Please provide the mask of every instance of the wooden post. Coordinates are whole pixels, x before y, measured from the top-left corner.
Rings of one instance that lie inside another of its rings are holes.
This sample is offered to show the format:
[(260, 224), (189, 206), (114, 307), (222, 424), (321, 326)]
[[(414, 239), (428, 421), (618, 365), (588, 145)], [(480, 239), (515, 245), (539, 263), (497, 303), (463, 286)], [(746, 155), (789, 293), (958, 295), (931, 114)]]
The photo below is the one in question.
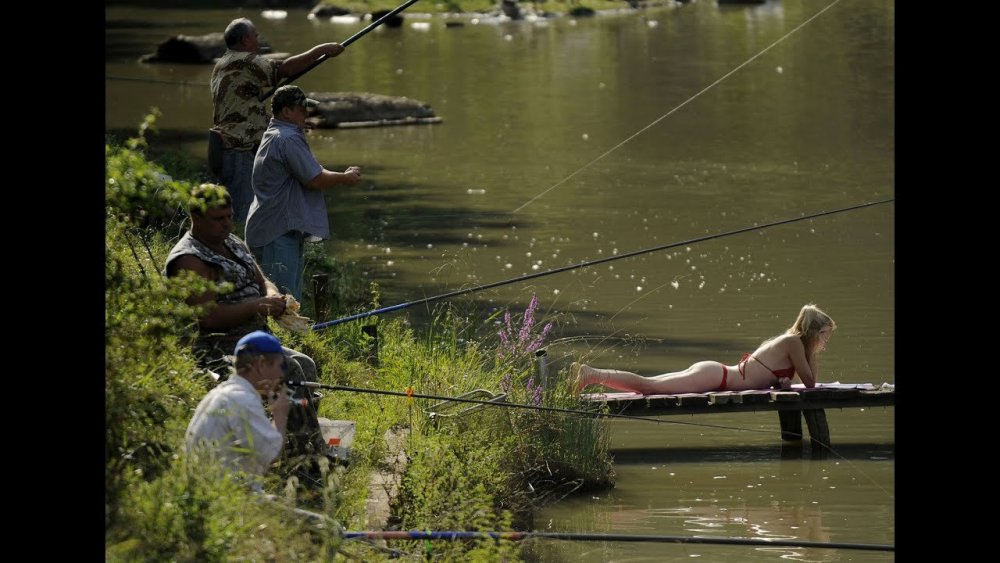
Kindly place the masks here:
[(535, 356), (536, 367), (540, 384), (544, 392), (549, 390), (548, 379), (547, 351), (543, 348), (536, 351)]
[(377, 325), (372, 324), (362, 327), (362, 332), (372, 338), (369, 343), (368, 355), (367, 360), (370, 365), (375, 366), (379, 366), (378, 336), (377, 329)]
[(314, 304), (314, 314), (319, 321), (327, 317), (327, 300), (328, 274), (321, 273), (312, 275)]
[(800, 440), (803, 438), (802, 429), (802, 411), (798, 410), (779, 410), (778, 413), (781, 432), (781, 436), (783, 440)]
[[(830, 447), (830, 435), (825, 410), (821, 409), (812, 409), (803, 411), (803, 418), (805, 418), (810, 436), (814, 457), (825, 457)], [(821, 444), (818, 446), (812, 442)]]

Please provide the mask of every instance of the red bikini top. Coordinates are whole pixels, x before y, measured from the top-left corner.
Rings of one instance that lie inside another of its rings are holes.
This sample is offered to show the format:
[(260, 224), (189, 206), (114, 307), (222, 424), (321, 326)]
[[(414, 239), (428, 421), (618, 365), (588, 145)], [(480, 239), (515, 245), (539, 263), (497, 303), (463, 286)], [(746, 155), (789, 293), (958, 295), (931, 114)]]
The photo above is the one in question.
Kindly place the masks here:
[(745, 365), (750, 358), (754, 359), (773, 374), (776, 378), (788, 378), (790, 379), (795, 376), (795, 371), (794, 366), (788, 368), (777, 370), (773, 370), (750, 353), (745, 353), (741, 359), (740, 363), (738, 365), (738, 369), (741, 375), (745, 378)]

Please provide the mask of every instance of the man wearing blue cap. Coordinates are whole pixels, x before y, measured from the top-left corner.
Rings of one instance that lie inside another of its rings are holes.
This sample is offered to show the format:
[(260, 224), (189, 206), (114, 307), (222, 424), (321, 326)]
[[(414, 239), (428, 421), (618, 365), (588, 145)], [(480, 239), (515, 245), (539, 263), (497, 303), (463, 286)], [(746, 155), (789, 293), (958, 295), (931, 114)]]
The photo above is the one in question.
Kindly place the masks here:
[[(288, 366), (288, 358), (279, 340), (272, 335), (259, 330), (248, 334), (238, 341), (234, 352), (236, 372), (209, 392), (199, 403), (187, 428), (185, 436), (185, 450), (192, 456), (214, 458), (229, 470), (246, 474), (255, 490), (260, 490), (260, 478), (282, 450), (291, 403), (283, 388)], [(262, 398), (270, 404), (273, 420), (269, 420), (263, 407)]]

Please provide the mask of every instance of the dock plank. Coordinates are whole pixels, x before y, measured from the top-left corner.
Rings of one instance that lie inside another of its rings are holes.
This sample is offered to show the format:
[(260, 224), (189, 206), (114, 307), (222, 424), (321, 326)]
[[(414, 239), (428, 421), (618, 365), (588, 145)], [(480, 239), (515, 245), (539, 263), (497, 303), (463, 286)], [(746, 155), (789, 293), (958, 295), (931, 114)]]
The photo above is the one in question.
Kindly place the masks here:
[(599, 393), (581, 394), (581, 399), (588, 403), (605, 404), (611, 412), (636, 416), (659, 415), (700, 414), (735, 412), (797, 410), (805, 411), (832, 408), (861, 408), (896, 405), (894, 385), (888, 384), (877, 386), (870, 383), (854, 384), (819, 384), (816, 388), (807, 389), (802, 385), (795, 385), (787, 389), (770, 389), (733, 392), (720, 392), (650, 395), (643, 395), (636, 393)]

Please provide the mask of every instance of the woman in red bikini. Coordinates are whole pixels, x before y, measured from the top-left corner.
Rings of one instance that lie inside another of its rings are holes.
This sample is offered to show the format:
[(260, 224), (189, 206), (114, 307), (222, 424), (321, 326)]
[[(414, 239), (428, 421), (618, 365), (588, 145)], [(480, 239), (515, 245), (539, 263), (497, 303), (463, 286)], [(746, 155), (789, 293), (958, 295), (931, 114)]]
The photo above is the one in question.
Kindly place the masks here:
[(774, 386), (787, 387), (791, 385), (791, 379), (797, 374), (807, 388), (815, 387), (817, 376), (816, 354), (824, 350), (836, 326), (833, 320), (813, 304), (807, 304), (801, 310), (794, 324), (783, 334), (765, 341), (752, 353), (745, 354), (737, 365), (729, 366), (713, 361), (700, 361), (682, 371), (646, 377), (634, 373), (611, 369), (600, 369), (577, 363), (571, 365), (571, 375), (574, 379), (574, 391), (579, 392), (589, 385), (598, 384), (617, 390), (646, 394), (701, 393), (713, 391), (735, 391), (770, 388)]

